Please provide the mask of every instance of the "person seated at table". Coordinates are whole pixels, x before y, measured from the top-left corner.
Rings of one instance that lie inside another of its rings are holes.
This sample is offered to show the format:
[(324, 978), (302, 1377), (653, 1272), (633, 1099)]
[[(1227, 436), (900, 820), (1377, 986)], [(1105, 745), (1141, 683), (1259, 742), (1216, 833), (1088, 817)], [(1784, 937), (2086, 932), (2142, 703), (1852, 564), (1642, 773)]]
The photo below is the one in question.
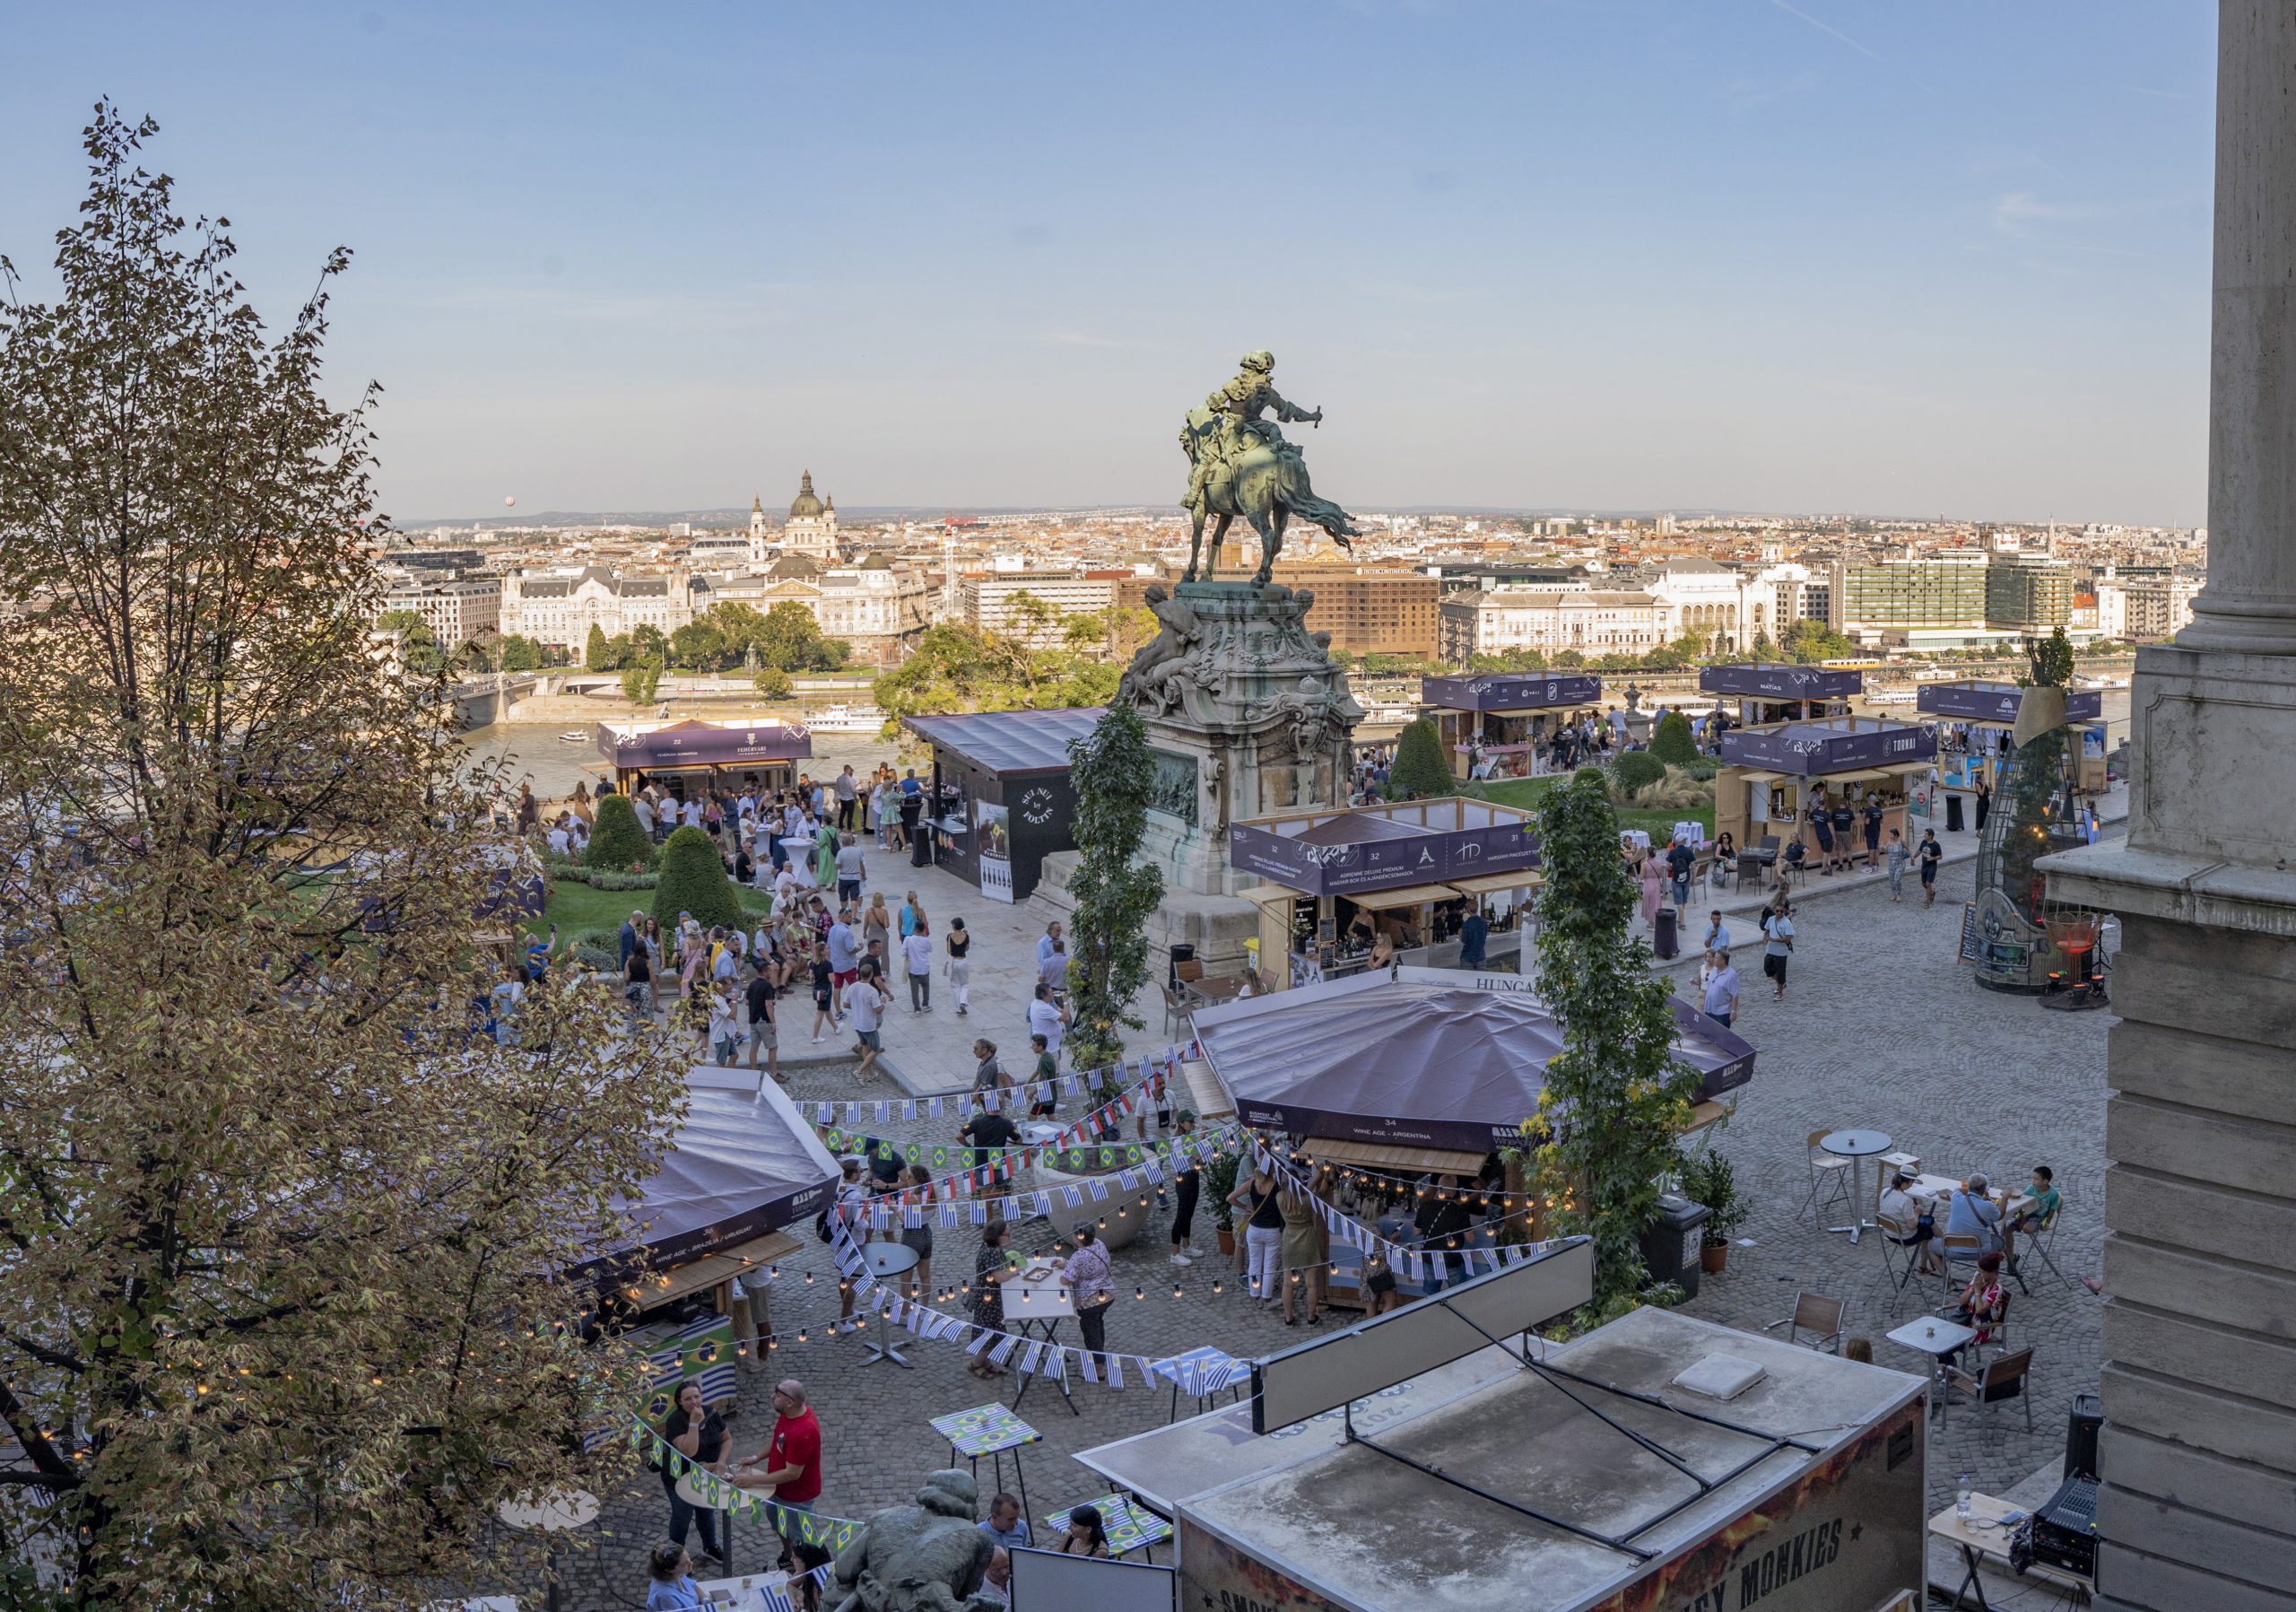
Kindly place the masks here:
[(1718, 876), (1732, 876), (1735, 875), (1738, 854), (1732, 834), (1726, 831), (1718, 835), (1714, 846), (1714, 869)]
[(1917, 1249), (1916, 1268), (1920, 1274), (1943, 1277), (1946, 1268), (1931, 1246), (1935, 1235), (1934, 1218), (1910, 1193), (1917, 1178), (1900, 1170), (1893, 1175), (1877, 1204), (1880, 1215), (1894, 1224), (1913, 1228), (1909, 1234), (1901, 1236), (1884, 1232), (1895, 1245)]
[(2030, 1243), (2048, 1224), (2061, 1207), (2061, 1195), (2053, 1186), (2053, 1170), (2046, 1164), (2033, 1167), (2027, 1205), (2008, 1224), (2003, 1238), (2012, 1270), (2016, 1265), (2015, 1243), (2017, 1233), (2025, 1233)]
[(1983, 1251), (1992, 1252), (2000, 1249), (2002, 1212), (1989, 1198), (1989, 1180), (1980, 1172), (1970, 1175), (1961, 1189), (1951, 1193), (1952, 1202), (1944, 1232), (1948, 1234), (1967, 1234), (1979, 1236)]
[(987, 1518), (978, 1524), (978, 1529), (1001, 1547), (1008, 1549), (1031, 1547), (1032, 1536), (1018, 1500), (1009, 1493), (999, 1492), (992, 1499)]
[(700, 1591), (691, 1574), (691, 1563), (684, 1546), (665, 1541), (653, 1548), (648, 1560), (649, 1584), (646, 1607), (648, 1612), (681, 1612), (703, 1606)]
[(2005, 1320), (2009, 1299), (2000, 1276), (2004, 1258), (1998, 1252), (1987, 1252), (1979, 1258), (1977, 1269), (1950, 1312), (1952, 1318), (1975, 1329), (1974, 1338), (1950, 1352), (1957, 1364), (1962, 1349), (1974, 1346), (1983, 1346)]
[(1100, 1512), (1092, 1505), (1078, 1505), (1068, 1513), (1066, 1529), (1056, 1549), (1057, 1554), (1109, 1559), (1112, 1555)]

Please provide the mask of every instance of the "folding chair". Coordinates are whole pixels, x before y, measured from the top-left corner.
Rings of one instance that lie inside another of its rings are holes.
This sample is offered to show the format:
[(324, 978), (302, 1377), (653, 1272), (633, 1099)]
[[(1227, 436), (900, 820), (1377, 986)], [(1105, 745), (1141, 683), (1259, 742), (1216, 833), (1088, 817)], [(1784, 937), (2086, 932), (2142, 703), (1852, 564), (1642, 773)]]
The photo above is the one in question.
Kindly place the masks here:
[(1804, 1292), (1797, 1294), (1795, 1310), (1788, 1318), (1765, 1326), (1765, 1332), (1785, 1326), (1788, 1343), (1803, 1344), (1805, 1332), (1812, 1335), (1809, 1345), (1813, 1349), (1830, 1343), (1833, 1353), (1839, 1355), (1846, 1307), (1845, 1302)]
[(2027, 1391), (2034, 1352), (2030, 1346), (2014, 1354), (2002, 1354), (1973, 1372), (1953, 1366), (1946, 1366), (1944, 1401), (1949, 1408), (1952, 1390), (1958, 1389), (1970, 1393), (1988, 1423), (1992, 1416), (1991, 1406), (2012, 1399), (2022, 1400), (2028, 1433), (2033, 1432), (2031, 1396)]
[[(1985, 1250), (1985, 1240), (1977, 1233), (1944, 1233), (1937, 1238), (1938, 1250), (1944, 1266), (1940, 1288), (1948, 1302), (1952, 1298), (1955, 1283), (1954, 1266), (1960, 1262), (1972, 1268)], [(1965, 1283), (1968, 1278), (1965, 1275), (1959, 1279)]]
[[(2037, 1231), (2028, 1235), (2027, 1254), (2039, 1257), (2052, 1275), (2068, 1288), (2076, 1285), (2054, 1262), (2053, 1249), (2058, 1225), (2066, 1207), (2060, 1189), (2060, 1200), (2057, 1208), (2045, 1218)], [(2021, 1288), (2030, 1296), (2030, 1289), (2025, 1287), (2020, 1268), (2025, 1256), (2021, 1256), (2010, 1267), (2012, 1274), (2016, 1276)]]
[[(1850, 1196), (1849, 1175), (1854, 1161), (1824, 1152), (1820, 1144), (1831, 1130), (1822, 1128), (1808, 1132), (1806, 1147), (1809, 1184), (1803, 1208), (1811, 1212), (1840, 1200), (1854, 1215), (1858, 1211)], [(1821, 1204), (1818, 1197), (1821, 1187), (1831, 1181), (1833, 1190)]]

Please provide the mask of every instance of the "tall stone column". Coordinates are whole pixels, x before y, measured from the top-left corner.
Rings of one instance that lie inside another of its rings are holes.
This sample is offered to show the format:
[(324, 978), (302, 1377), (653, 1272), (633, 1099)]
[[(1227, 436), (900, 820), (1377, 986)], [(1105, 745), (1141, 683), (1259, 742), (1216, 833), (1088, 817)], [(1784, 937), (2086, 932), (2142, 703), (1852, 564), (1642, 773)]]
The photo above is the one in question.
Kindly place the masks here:
[(2177, 642), (2140, 652), (2132, 690), (2134, 780), (2128, 839), (2043, 859), (2056, 897), (2119, 912), (2125, 934), (2112, 986), (2121, 1020), (2109, 1035), (2106, 1187), (2099, 1606), (2127, 1612), (2296, 1608), (2296, 832), (2288, 823), (2296, 759), (2296, 16), (2284, 0), (2221, 0), (2208, 582)]

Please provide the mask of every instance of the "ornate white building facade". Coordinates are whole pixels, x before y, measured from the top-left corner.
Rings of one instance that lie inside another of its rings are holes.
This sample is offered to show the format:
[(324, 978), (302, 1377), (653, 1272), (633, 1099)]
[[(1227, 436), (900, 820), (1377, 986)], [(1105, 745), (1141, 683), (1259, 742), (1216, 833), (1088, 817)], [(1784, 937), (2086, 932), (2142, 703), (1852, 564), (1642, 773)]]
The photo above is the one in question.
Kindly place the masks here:
[(808, 468), (802, 473), (800, 490), (789, 507), (787, 520), (778, 534), (768, 525), (761, 498), (754, 498), (749, 529), (751, 564), (763, 569), (776, 555), (802, 554), (831, 565), (840, 557), (838, 518), (832, 500), (816, 495)]

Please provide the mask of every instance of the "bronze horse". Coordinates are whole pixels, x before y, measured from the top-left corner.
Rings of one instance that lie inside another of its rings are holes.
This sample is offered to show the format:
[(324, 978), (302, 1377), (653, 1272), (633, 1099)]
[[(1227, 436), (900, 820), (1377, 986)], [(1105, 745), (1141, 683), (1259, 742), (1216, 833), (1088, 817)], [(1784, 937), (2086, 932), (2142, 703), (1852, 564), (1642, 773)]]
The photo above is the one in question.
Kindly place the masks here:
[[(1289, 519), (1295, 514), (1322, 527), (1344, 550), (1361, 532), (1343, 509), (1314, 494), (1300, 449), (1290, 442), (1256, 442), (1212, 481), (1192, 506), (1191, 558), (1182, 580), (1196, 581), (1200, 562), (1203, 579), (1210, 581), (1220, 545), (1236, 517), (1247, 518), (1261, 538), (1263, 559), (1253, 580), (1261, 587), (1269, 584)], [(1209, 411), (1197, 408), (1187, 416), (1191, 434), (1204, 430), (1212, 422)], [(1203, 556), (1206, 515), (1216, 516), (1211, 559)]]

